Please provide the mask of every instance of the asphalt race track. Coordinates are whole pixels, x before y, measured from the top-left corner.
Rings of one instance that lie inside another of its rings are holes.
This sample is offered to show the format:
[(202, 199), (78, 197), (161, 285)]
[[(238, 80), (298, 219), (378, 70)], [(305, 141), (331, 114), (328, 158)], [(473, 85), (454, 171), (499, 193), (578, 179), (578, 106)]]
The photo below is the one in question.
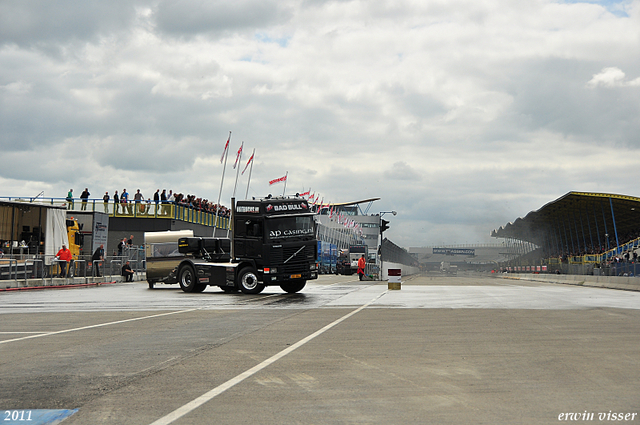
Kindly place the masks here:
[(26, 420), (28, 413), (66, 412), (65, 424), (553, 424), (560, 422), (640, 423), (640, 292), (516, 281), (484, 276), (433, 277), (425, 276), (404, 279), (401, 291), (389, 291), (385, 282), (360, 282), (352, 276), (323, 276), (298, 294), (286, 294), (275, 286), (258, 295), (226, 294), (214, 287), (200, 294), (185, 294), (176, 286), (159, 286), (151, 291), (143, 281), (78, 289), (58, 289), (0, 293), (0, 410), (2, 424), (57, 423), (58, 419)]

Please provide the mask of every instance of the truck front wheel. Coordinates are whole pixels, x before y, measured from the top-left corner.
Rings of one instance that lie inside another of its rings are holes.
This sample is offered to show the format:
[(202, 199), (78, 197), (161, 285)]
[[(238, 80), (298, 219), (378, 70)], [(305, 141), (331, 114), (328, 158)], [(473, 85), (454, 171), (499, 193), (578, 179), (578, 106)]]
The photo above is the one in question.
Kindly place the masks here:
[(284, 283), (280, 285), (281, 289), (288, 293), (296, 293), (300, 291), (304, 288), (306, 284), (306, 280), (302, 280), (304, 281), (300, 281)]
[(194, 270), (192, 266), (188, 265), (184, 265), (180, 270), (179, 275), (179, 283), (182, 290), (189, 293), (194, 291), (197, 285), (197, 277)]
[(246, 267), (239, 271), (238, 278), (238, 285), (243, 293), (248, 294), (258, 294), (264, 290), (265, 286), (259, 282), (257, 274), (255, 270), (251, 267)]

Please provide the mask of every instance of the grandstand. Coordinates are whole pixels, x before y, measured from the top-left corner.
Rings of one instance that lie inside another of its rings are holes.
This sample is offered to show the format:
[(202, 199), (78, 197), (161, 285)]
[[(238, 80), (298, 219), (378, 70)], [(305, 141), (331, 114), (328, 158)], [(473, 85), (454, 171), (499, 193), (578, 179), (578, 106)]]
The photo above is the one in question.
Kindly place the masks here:
[(570, 192), (563, 196), (526, 215), (491, 232), (492, 237), (501, 238), (507, 246), (517, 246), (523, 250), (518, 255), (500, 264), (508, 270), (518, 270), (522, 267), (541, 266), (540, 270), (558, 273), (607, 275), (636, 275), (640, 270), (636, 251), (640, 244), (640, 198), (630, 196), (604, 193)]

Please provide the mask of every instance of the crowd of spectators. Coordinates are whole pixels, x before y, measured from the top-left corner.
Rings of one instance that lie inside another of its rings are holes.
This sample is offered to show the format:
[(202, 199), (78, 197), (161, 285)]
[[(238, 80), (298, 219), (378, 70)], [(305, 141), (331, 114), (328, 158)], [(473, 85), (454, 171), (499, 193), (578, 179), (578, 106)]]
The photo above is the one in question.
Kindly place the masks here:
[[(608, 235), (608, 239), (597, 245), (593, 245), (589, 244), (578, 251), (568, 250), (560, 252), (555, 250), (550, 253), (549, 257), (560, 257), (562, 262), (567, 262), (570, 257), (589, 255), (600, 255), (618, 246), (618, 244), (621, 246), (640, 237), (640, 230), (635, 230), (622, 235), (618, 235), (618, 242), (615, 237), (616, 236)], [(637, 262), (638, 258), (637, 254), (631, 250), (613, 257), (608, 262)]]
[[(125, 188), (119, 195), (117, 189), (111, 197), (107, 191), (102, 198), (102, 202), (104, 205), (104, 212), (108, 213), (110, 203), (114, 204), (114, 210), (117, 214), (121, 209), (123, 213), (133, 214), (132, 205), (133, 203), (139, 213), (148, 214), (150, 211), (151, 204), (155, 204), (158, 214), (166, 215), (167, 211), (164, 207), (172, 204), (200, 211), (216, 214), (220, 217), (226, 218), (230, 217), (230, 210), (226, 207), (212, 202), (206, 199), (191, 194), (175, 193), (171, 190), (167, 191), (157, 189), (152, 198), (148, 197), (146, 201), (139, 188), (132, 199), (129, 198), (129, 194)], [(89, 195), (88, 187), (84, 189), (81, 198), (82, 203), (81, 206), (85, 211)], [(71, 188), (67, 195), (66, 200), (71, 210), (73, 203), (73, 191)]]
[(230, 210), (226, 207), (222, 205), (218, 206), (216, 203), (211, 202), (207, 199), (203, 199), (190, 194), (184, 195), (182, 193), (174, 194), (175, 202), (178, 205), (191, 208), (196, 210), (208, 212), (216, 214), (221, 217), (230, 217)]

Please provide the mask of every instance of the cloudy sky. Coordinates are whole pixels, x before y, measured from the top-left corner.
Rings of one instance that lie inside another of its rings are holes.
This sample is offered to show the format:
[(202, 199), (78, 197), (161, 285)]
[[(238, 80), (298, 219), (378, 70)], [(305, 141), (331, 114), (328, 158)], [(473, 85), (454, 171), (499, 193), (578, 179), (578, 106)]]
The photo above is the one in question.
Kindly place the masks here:
[[(287, 193), (311, 189), (327, 202), (342, 202), (380, 196), (369, 212), (397, 210), (386, 236), (401, 247), (490, 242), (489, 232), (572, 190), (640, 195), (640, 0), (621, 1), (485, 0), (147, 0), (0, 0), (0, 195), (64, 197), (70, 187), (78, 194), (87, 186), (97, 199), (106, 191), (139, 189), (149, 198), (158, 187), (216, 200), (222, 173), (220, 159), (227, 136), (232, 130), (230, 163), (243, 140), (247, 151), (257, 150), (249, 197), (282, 192), (283, 185), (269, 187), (268, 181), (288, 174)], [(235, 175), (228, 164), (221, 203), (229, 204)], [(248, 173), (240, 177), (238, 193), (245, 195)]]

